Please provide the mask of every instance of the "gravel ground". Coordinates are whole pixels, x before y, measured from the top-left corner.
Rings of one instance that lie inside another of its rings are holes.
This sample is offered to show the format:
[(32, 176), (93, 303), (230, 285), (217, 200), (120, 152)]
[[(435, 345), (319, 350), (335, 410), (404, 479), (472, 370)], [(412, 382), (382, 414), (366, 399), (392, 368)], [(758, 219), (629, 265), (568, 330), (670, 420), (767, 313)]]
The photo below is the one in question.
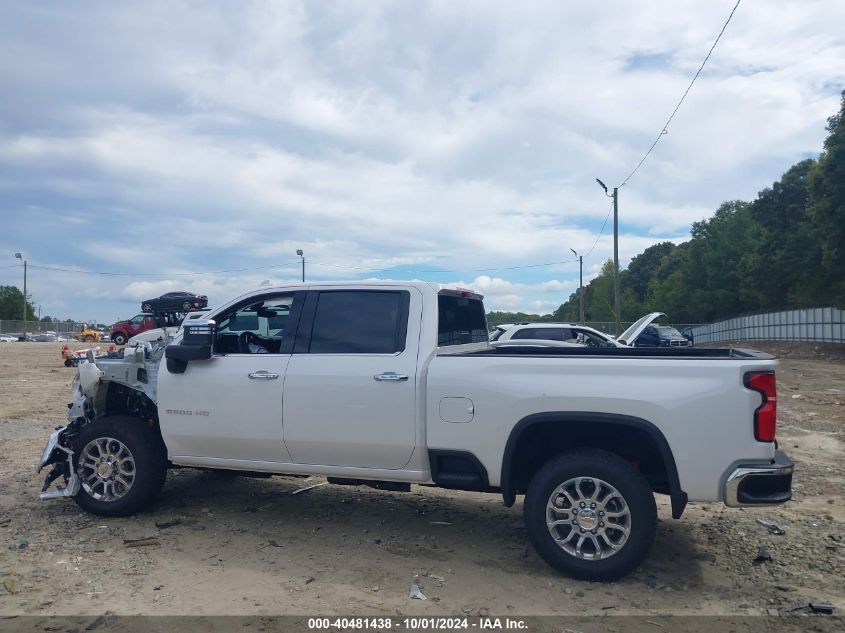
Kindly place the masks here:
[[(691, 504), (681, 521), (672, 521), (665, 498), (658, 497), (660, 522), (654, 550), (640, 569), (620, 582), (609, 584), (579, 582), (556, 574), (529, 547), (521, 519), (521, 502), (508, 510), (498, 496), (413, 487), (411, 493), (390, 493), (355, 487), (324, 485), (292, 497), (291, 491), (323, 480), (286, 477), (252, 479), (184, 469), (171, 472), (159, 503), (150, 512), (126, 519), (104, 519), (85, 514), (71, 501), (39, 502), (37, 495), (42, 479), (33, 469), (49, 430), (63, 422), (74, 370), (61, 366), (58, 343), (2, 343), (0, 351), (0, 615), (183, 614), (366, 614), (635, 615), (697, 614), (786, 616), (801, 613), (809, 602), (830, 602), (840, 616), (845, 610), (845, 480), (842, 437), (845, 430), (845, 364), (836, 350), (820, 354), (809, 346), (753, 345), (785, 354), (779, 371), (779, 439), (796, 464), (794, 501), (780, 508), (755, 510), (729, 509), (717, 504)], [(771, 535), (758, 518), (784, 527), (785, 535)], [(427, 600), (409, 599), (410, 584), (417, 583)], [(754, 562), (762, 546), (772, 559)], [(140, 545), (125, 541), (150, 538)]]

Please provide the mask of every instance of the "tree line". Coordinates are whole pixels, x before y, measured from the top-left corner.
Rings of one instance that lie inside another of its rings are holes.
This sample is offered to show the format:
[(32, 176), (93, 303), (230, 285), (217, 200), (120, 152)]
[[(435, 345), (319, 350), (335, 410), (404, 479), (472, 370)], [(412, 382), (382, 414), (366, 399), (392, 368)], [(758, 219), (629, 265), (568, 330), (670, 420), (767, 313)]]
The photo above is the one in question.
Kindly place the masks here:
[[(845, 307), (845, 94), (843, 90), (839, 112), (828, 119), (828, 134), (819, 158), (801, 160), (750, 202), (737, 200), (724, 202), (711, 218), (693, 223), (690, 240), (678, 245), (668, 242), (657, 243), (633, 258), (627, 268), (620, 272), (621, 321), (631, 321), (650, 311), (664, 311), (674, 323), (710, 322), (746, 313), (826, 306)], [(613, 263), (607, 260), (598, 275), (584, 287), (585, 321), (614, 321)], [(487, 316), (491, 324), (522, 321), (578, 321), (579, 301), (577, 290), (550, 315), (492, 312)]]

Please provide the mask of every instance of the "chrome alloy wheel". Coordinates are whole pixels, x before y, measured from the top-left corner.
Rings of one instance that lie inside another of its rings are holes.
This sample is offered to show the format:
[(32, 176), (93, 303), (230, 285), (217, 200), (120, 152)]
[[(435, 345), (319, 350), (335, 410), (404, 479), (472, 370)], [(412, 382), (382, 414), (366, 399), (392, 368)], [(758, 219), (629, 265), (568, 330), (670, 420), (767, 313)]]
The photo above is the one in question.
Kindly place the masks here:
[(579, 559), (592, 560), (606, 559), (620, 551), (628, 540), (631, 529), (631, 514), (627, 502), (617, 489), (603, 480), (590, 477), (577, 477), (568, 480), (556, 488), (550, 496), (547, 504), (546, 519), (549, 532), (558, 546), (569, 554)]
[(125, 496), (130, 490), (135, 480), (136, 472), (134, 457), (125, 444), (116, 439), (109, 437), (99, 437), (90, 442), (81, 450), (77, 471), (82, 487), (92, 498), (108, 502), (115, 501)]

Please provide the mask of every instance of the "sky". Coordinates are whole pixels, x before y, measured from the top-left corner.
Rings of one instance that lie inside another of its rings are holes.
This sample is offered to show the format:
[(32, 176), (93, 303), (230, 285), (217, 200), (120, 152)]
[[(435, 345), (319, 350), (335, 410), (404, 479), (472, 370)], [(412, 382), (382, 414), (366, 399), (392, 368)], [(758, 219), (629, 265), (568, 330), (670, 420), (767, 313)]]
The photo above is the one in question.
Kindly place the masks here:
[[(141, 301), (175, 289), (207, 294), (212, 306), (260, 285), (299, 280), (301, 248), (305, 254), (307, 279), (421, 279), (470, 287), (484, 294), (488, 309), (548, 313), (577, 289), (579, 269), (570, 248), (583, 254), (585, 284), (613, 253), (611, 205), (595, 178), (613, 187), (623, 181), (653, 142), (724, 24), (736, 1), (616, 1), (597, 3), (455, 1), (265, 2), (4, 2), (0, 5), (0, 284), (22, 286), (23, 270), (14, 253), (22, 252), (28, 263), (28, 293), (43, 315), (106, 323), (137, 314)], [(827, 117), (836, 113), (845, 79), (845, 4), (839, 0), (743, 0), (696, 83), (652, 154), (619, 192), (619, 265), (656, 242), (688, 240), (691, 223), (709, 217), (724, 200), (752, 199), (796, 162), (821, 151)]]

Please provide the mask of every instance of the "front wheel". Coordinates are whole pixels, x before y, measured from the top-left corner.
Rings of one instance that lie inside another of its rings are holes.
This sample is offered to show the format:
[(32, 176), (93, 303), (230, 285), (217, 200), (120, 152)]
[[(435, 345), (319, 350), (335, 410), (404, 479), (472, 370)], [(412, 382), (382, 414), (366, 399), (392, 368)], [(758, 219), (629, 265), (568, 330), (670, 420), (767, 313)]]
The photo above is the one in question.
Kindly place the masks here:
[(83, 339), (84, 342), (93, 342), (95, 341), (95, 337), (92, 335), (85, 335)]
[(126, 336), (122, 333), (118, 332), (118, 333), (113, 334), (111, 338), (114, 343), (118, 345), (122, 345), (126, 343)]
[(149, 505), (162, 488), (166, 475), (166, 453), (159, 434), (139, 419), (129, 416), (106, 416), (82, 428), (75, 444), (74, 464), (81, 488), (74, 498), (78, 505), (88, 512), (103, 516), (129, 516)]
[(531, 481), (524, 501), (524, 520), (530, 540), (538, 553), (550, 566), (576, 578), (593, 581), (608, 581), (618, 579), (635, 569), (647, 556), (655, 536), (657, 520), (656, 506), (651, 488), (642, 474), (614, 453), (597, 449), (580, 449), (564, 453), (552, 459), (539, 469)]

